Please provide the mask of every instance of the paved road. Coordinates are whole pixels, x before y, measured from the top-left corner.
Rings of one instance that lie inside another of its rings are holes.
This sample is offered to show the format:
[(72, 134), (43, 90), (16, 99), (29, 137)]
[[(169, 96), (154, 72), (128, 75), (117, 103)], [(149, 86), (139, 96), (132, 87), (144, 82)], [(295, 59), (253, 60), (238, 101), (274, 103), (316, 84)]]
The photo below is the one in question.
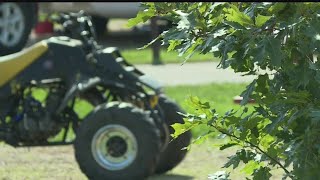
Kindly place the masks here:
[(244, 77), (240, 75), (236, 74), (230, 69), (217, 69), (218, 63), (214, 62), (203, 62), (201, 63), (187, 63), (182, 65), (180, 64), (176, 64), (156, 65), (158, 66), (150, 65), (137, 65), (136, 67), (145, 73), (153, 77), (161, 83), (166, 86), (185, 85), (195, 85), (213, 83), (238, 83), (251, 82), (254, 78), (254, 76), (250, 76)]

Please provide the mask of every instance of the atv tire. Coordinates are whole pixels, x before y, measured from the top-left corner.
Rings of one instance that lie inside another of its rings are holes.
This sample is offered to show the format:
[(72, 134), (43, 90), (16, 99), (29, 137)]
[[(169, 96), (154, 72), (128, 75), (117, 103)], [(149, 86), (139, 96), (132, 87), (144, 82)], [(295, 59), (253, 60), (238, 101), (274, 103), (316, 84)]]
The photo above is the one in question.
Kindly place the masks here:
[(6, 55), (20, 51), (26, 44), (34, 24), (34, 19), (35, 13), (31, 7), (31, 3), (6, 2), (7, 3), (0, 3), (0, 18), (4, 20), (4, 23), (0, 27), (1, 36), (0, 39), (0, 56)]
[[(178, 138), (170, 142), (167, 147), (166, 150), (161, 153), (159, 159), (155, 172), (157, 174), (161, 174), (166, 172), (172, 169), (178, 165), (185, 157), (187, 152), (187, 150), (181, 150), (182, 148), (187, 147), (190, 143), (192, 136), (191, 132), (187, 131), (179, 136)], [(159, 99), (159, 104), (164, 114), (166, 125), (167, 123), (170, 133), (170, 134), (174, 133), (174, 129), (169, 125), (171, 125), (175, 123), (184, 123), (183, 118), (182, 116), (177, 113), (178, 112), (184, 112), (176, 103), (169, 99), (164, 95), (161, 95)]]
[(89, 179), (94, 180), (109, 179), (107, 180), (143, 179), (150, 175), (154, 172), (157, 163), (158, 155), (160, 151), (160, 134), (153, 121), (149, 113), (128, 103), (111, 102), (96, 107), (86, 118), (77, 131), (74, 145), (75, 151), (75, 156), (81, 170)]

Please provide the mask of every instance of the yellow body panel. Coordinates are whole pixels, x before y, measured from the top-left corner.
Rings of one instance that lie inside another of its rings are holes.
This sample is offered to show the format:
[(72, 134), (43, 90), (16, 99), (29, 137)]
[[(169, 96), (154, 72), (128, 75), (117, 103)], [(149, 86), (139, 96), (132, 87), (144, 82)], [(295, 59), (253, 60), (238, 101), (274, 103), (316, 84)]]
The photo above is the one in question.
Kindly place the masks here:
[(6, 83), (22, 71), (28, 66), (36, 60), (48, 50), (48, 45), (43, 41), (42, 41), (30, 47), (17, 53), (12, 54), (5, 56), (0, 57), (0, 87)]

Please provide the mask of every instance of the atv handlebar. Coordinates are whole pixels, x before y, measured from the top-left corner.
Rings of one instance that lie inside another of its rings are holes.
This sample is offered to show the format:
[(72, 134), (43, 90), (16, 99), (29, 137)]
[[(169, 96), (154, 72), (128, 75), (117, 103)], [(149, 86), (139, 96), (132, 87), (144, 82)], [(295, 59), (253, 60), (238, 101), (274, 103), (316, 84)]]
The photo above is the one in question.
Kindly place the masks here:
[(60, 13), (59, 16), (51, 16), (50, 18), (52, 21), (62, 25), (63, 27), (62, 32), (61, 30), (60, 34), (73, 38), (81, 40), (85, 46), (85, 48), (89, 51), (95, 50), (99, 48), (99, 47), (96, 40), (96, 34), (94, 28), (94, 26), (91, 20), (91, 17), (87, 15), (82, 10), (77, 13)]

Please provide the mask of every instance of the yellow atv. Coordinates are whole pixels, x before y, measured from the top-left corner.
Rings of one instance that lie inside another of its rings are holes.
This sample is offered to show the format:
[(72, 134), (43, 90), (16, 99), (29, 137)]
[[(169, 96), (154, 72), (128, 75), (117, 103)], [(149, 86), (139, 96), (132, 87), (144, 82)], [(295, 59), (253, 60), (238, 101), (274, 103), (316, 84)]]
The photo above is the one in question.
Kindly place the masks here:
[[(117, 48), (103, 48), (96, 43), (91, 18), (81, 13), (63, 14), (56, 20), (64, 26), (62, 33), (69, 36), (57, 36), (42, 41), (18, 53), (0, 57), (0, 140), (15, 147), (28, 146), (44, 146), (74, 144), (76, 159), (82, 171), (91, 179), (142, 179), (154, 173), (163, 173), (173, 168), (184, 158), (186, 151), (180, 149), (190, 144), (191, 135), (189, 131), (170, 143), (171, 123), (183, 123), (182, 117), (178, 115), (176, 111), (182, 111), (180, 107), (165, 96), (161, 91), (162, 87), (155, 81), (137, 69), (123, 58)], [(92, 107), (92, 110), (87, 114), (83, 113)], [(75, 139), (69, 135), (75, 134)]]

